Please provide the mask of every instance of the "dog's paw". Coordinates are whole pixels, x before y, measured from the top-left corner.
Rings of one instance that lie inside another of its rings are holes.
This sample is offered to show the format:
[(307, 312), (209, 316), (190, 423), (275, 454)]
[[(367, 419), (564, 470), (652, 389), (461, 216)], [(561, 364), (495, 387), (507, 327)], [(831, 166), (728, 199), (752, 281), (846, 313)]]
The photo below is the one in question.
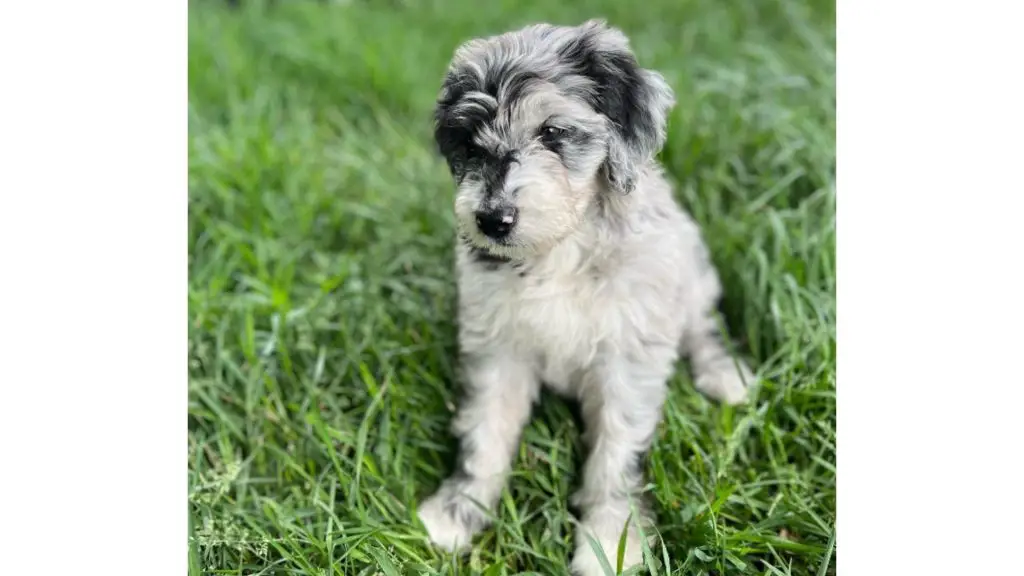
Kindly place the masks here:
[(445, 486), (420, 504), (417, 515), (427, 532), (429, 538), (434, 545), (446, 551), (454, 553), (464, 553), (470, 549), (472, 538), (482, 527), (485, 520), (481, 511), (475, 509), (472, 502)]
[(754, 375), (746, 364), (740, 360), (734, 361), (730, 358), (723, 358), (722, 360), (711, 365), (703, 368), (697, 373), (694, 383), (698, 391), (715, 400), (730, 405), (737, 405), (747, 401), (749, 388), (755, 383)]

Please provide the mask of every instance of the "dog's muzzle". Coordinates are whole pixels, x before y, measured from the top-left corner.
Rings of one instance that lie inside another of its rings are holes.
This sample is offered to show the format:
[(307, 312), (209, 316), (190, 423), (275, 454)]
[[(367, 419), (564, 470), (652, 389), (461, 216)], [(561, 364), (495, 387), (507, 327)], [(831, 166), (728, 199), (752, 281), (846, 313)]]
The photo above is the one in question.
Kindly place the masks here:
[(507, 237), (511, 232), (515, 226), (518, 218), (518, 213), (516, 209), (512, 207), (499, 207), (485, 210), (480, 210), (475, 213), (475, 221), (477, 226), (481, 233), (493, 240), (501, 240)]

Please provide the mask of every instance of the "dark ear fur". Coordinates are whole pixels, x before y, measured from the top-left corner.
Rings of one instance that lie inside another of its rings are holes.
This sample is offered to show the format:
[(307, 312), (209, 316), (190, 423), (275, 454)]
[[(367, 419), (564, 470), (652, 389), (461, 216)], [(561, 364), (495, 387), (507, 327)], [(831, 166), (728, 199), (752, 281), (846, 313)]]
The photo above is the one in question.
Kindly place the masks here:
[(563, 48), (562, 57), (582, 74), (595, 82), (595, 89), (590, 95), (591, 105), (609, 120), (611, 132), (604, 172), (610, 187), (624, 194), (631, 191), (642, 168), (664, 145), (667, 114), (675, 103), (673, 91), (659, 73), (641, 68), (629, 47), (628, 40), (621, 31), (609, 27), (601, 20), (591, 20), (579, 26), (579, 36)]
[(471, 76), (450, 70), (446, 75), (434, 109), (434, 138), (439, 152), (445, 159), (453, 176), (457, 178), (462, 174), (467, 154), (466, 145), (471, 137), (473, 125), (487, 120), (486, 111), (473, 109), (456, 113), (453, 109), (467, 92), (478, 89), (478, 81)]

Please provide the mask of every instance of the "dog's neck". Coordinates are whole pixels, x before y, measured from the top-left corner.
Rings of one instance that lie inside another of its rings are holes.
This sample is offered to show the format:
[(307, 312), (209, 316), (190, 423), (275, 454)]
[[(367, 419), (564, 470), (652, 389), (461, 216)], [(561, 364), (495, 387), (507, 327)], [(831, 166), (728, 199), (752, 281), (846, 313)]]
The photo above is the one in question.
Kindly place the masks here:
[(631, 190), (625, 193), (611, 186), (603, 180), (598, 183), (599, 188), (594, 203), (588, 210), (586, 221), (592, 225), (608, 227), (626, 234), (638, 215), (637, 207), (645, 205), (647, 200), (646, 196), (651, 192), (649, 180), (660, 171), (659, 167), (652, 159), (638, 175)]

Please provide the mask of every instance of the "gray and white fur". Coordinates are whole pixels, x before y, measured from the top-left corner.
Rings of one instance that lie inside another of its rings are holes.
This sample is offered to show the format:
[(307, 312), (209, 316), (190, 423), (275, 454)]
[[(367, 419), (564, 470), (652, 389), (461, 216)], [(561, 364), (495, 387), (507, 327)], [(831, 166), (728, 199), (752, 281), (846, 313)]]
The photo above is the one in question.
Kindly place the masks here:
[[(432, 542), (450, 551), (465, 551), (497, 506), (525, 425), (542, 386), (580, 402), (588, 451), (581, 486), (572, 499), (582, 512), (571, 567), (580, 576), (604, 574), (585, 534), (595, 537), (614, 568), (620, 538), (643, 480), (643, 462), (660, 419), (668, 381), (681, 354), (689, 358), (698, 390), (728, 404), (742, 402), (753, 379), (748, 367), (728, 354), (714, 314), (722, 290), (697, 226), (678, 204), (654, 157), (664, 144), (666, 117), (675, 102), (673, 92), (660, 73), (640, 68), (624, 34), (597, 19), (574, 27), (539, 24), (497, 36), (472, 40), (456, 49), (435, 110), (435, 139), (457, 185), (455, 204), (459, 236), (457, 244), (458, 334), (465, 393), (452, 427), (460, 442), (457, 469), (417, 510)], [(645, 511), (629, 527), (624, 566), (642, 563), (638, 526), (651, 520)]]

